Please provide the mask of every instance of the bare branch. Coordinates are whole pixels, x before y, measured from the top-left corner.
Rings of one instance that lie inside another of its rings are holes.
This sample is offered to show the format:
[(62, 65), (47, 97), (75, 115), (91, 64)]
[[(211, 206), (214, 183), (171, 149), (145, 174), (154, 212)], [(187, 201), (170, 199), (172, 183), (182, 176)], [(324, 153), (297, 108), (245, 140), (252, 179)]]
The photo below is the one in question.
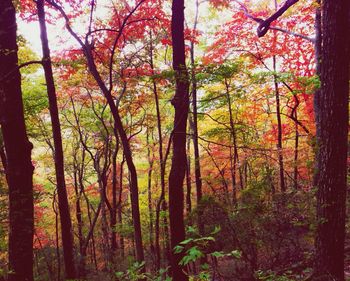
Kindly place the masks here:
[(297, 0), (287, 0), (283, 6), (274, 14), (267, 19), (266, 20), (260, 19), (262, 18), (255, 17), (250, 13), (248, 9), (242, 2), (238, 0), (233, 0), (240, 5), (242, 11), (243, 11), (247, 18), (249, 18), (255, 21), (260, 24), (259, 25), (257, 31), (258, 36), (261, 37), (265, 35), (268, 31), (270, 29), (280, 31), (287, 34), (304, 39), (313, 43), (315, 43), (315, 39), (299, 33), (294, 32), (278, 27), (272, 27), (270, 26), (273, 21), (274, 21), (284, 13), (287, 9), (299, 1)]

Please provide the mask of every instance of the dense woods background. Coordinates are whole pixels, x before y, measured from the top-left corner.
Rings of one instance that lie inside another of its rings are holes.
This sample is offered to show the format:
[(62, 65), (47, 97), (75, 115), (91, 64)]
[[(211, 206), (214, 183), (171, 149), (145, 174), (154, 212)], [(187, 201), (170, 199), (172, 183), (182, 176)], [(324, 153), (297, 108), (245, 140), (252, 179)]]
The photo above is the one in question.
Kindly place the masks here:
[[(189, 280), (286, 281), (296, 280), (343, 281), (350, 275), (349, 233), (346, 212), (348, 145), (348, 115), (350, 36), (350, 2), (345, 0), (240, 1), (236, 0), (119, 0), (1, 0), (0, 9), (0, 279), (12, 281), (71, 280), (162, 280), (185, 281)], [(40, 37), (30, 32), (18, 33), (17, 24), (39, 27)], [(31, 42), (40, 42), (42, 53), (38, 52)]]

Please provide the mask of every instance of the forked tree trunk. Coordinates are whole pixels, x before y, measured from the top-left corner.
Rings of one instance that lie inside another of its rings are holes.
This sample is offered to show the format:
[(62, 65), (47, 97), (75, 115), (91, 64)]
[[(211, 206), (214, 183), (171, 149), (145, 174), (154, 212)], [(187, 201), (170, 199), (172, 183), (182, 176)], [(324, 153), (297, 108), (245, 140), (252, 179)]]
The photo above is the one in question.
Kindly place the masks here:
[(64, 171), (64, 160), (62, 142), (61, 130), (58, 110), (56, 92), (53, 75), (52, 66), (46, 28), (44, 4), (44, 0), (37, 0), (37, 7), (38, 13), (41, 35), (41, 39), (43, 54), (43, 63), (49, 103), (49, 108), (51, 120), (54, 145), (54, 158), (56, 178), (58, 201), (60, 217), (62, 241), (65, 267), (65, 277), (68, 279), (73, 279), (77, 277), (76, 273), (73, 250), (74, 246), (72, 230), (72, 226), (67, 195)]
[(172, 164), (169, 177), (169, 210), (172, 254), (171, 257), (171, 269), (173, 280), (180, 281), (187, 281), (188, 277), (183, 271), (184, 269), (179, 264), (183, 254), (175, 254), (172, 249), (185, 239), (184, 210), (184, 198), (183, 185), (187, 160), (186, 155), (186, 128), (189, 105), (189, 86), (188, 75), (186, 67), (185, 56), (184, 31), (184, 0), (173, 0), (172, 5), (172, 20), (171, 24), (173, 53), (173, 68), (175, 72), (176, 84), (176, 90), (172, 102), (175, 109), (175, 113), (173, 135), (173, 147)]
[(0, 121), (6, 155), (6, 177), (9, 189), (9, 237), (8, 246), (9, 268), (8, 281), (33, 281), (33, 230), (34, 226), (33, 211), (33, 183), (32, 178), (34, 169), (31, 160), (31, 153), (32, 145), (29, 141), (26, 132), (21, 87), (21, 77), (18, 66), (16, 35), (17, 30), (15, 9), (11, 0), (2, 0), (0, 3), (0, 115)]
[(316, 121), (316, 162), (315, 185), (317, 189), (317, 210), (316, 253), (313, 280), (324, 281), (329, 280), (344, 281), (344, 255), (345, 221), (347, 177), (347, 148), (348, 126), (349, 63), (350, 57), (349, 42), (350, 38), (349, 27), (349, 8), (350, 2), (346, 0), (323, 0), (322, 5), (322, 45), (320, 65), (321, 90), (316, 93), (314, 102)]

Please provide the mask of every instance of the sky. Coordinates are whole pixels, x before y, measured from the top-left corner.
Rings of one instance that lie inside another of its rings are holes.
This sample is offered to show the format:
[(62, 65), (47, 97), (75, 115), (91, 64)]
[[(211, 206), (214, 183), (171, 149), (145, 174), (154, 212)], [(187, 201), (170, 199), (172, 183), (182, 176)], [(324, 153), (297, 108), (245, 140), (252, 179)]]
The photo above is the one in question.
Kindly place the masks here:
[[(66, 48), (73, 46), (77, 48), (79, 47), (75, 40), (69, 35), (64, 26), (64, 20), (56, 21), (54, 25), (47, 23), (48, 37), (52, 53), (59, 52)], [(42, 53), (41, 48), (39, 24), (35, 21), (30, 22), (26, 22), (19, 18), (17, 19), (18, 27), (18, 33), (24, 36), (27, 40), (31, 49), (40, 56)], [(231, 15), (234, 11), (230, 10), (222, 11), (216, 22), (211, 22), (209, 23), (202, 19), (208, 18), (209, 10), (207, 1), (202, 1), (199, 14), (200, 18), (199, 21), (198, 29), (205, 31), (213, 31), (213, 27), (217, 26), (230, 19)], [(195, 5), (196, 1), (192, 0), (186, 0), (185, 8), (186, 16), (186, 23), (191, 27), (194, 25), (192, 24), (195, 12)], [(95, 13), (99, 18), (106, 18), (108, 11), (104, 6), (112, 0), (98, 0), (98, 8)], [(248, 6), (260, 6), (267, 2), (260, 0), (251, 0)], [(85, 30), (83, 22), (81, 25), (75, 25), (73, 29), (83, 34)]]
[[(76, 42), (71, 37), (65, 29), (63, 20), (56, 23), (54, 25), (47, 23), (48, 35), (51, 50), (53, 53), (57, 52), (62, 51), (62, 40), (64, 43), (66, 48), (71, 45), (72, 46), (78, 46)], [(35, 21), (33, 22), (26, 22), (18, 17), (17, 21), (18, 27), (18, 33), (22, 35), (26, 38), (29, 43), (30, 48), (39, 55), (42, 55), (40, 37), (39, 23)], [(186, 5), (186, 22), (192, 27), (192, 20), (194, 16), (195, 3), (196, 1), (191, 0), (187, 0)], [(110, 2), (110, 0), (99, 0), (98, 3), (99, 10), (96, 11), (96, 15), (101, 18), (107, 17), (107, 10), (103, 8), (104, 4)], [(200, 11), (199, 13), (200, 17), (205, 18), (208, 14), (208, 2), (203, 2), (200, 6)], [(208, 30), (210, 29), (207, 25), (206, 21), (202, 20), (199, 20), (198, 28), (204, 30)], [(84, 29), (83, 24), (81, 25), (75, 25), (74, 29), (83, 33)], [(227, 13), (223, 13), (224, 17), (220, 17), (221, 21), (229, 19), (230, 12), (228, 11)]]

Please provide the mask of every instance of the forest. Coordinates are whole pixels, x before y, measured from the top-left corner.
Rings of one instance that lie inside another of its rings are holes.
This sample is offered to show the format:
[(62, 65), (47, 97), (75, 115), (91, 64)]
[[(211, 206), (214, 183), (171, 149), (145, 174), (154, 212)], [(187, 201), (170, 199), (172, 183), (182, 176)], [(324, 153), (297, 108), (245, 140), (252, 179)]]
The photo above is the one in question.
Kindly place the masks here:
[(348, 213), (349, 156), (348, 151), (350, 53), (350, 1), (346, 0), (0, 0), (0, 280), (7, 281), (109, 281), (350, 281), (350, 223)]

